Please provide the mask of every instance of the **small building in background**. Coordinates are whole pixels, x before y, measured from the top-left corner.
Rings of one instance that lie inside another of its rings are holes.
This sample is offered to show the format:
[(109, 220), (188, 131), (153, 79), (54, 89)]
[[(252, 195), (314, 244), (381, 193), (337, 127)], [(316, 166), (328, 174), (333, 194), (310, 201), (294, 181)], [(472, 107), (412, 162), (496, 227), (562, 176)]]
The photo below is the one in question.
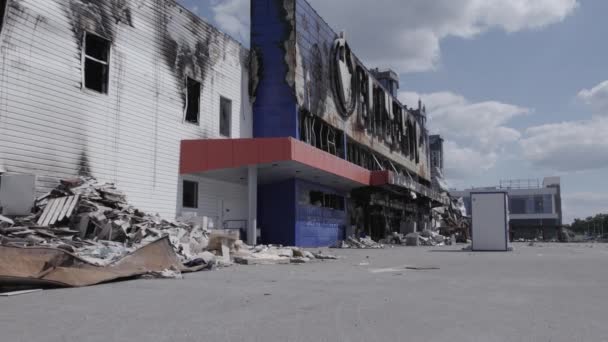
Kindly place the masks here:
[(449, 191), (453, 197), (462, 197), (467, 211), (467, 215), (471, 215), (471, 193), (504, 191), (508, 192), (509, 204), (509, 233), (511, 241), (540, 239), (538, 240), (552, 240), (557, 238), (557, 233), (562, 224), (561, 185), (559, 177), (546, 177), (541, 181), (537, 179), (502, 180), (498, 186), (474, 188), (458, 191)]

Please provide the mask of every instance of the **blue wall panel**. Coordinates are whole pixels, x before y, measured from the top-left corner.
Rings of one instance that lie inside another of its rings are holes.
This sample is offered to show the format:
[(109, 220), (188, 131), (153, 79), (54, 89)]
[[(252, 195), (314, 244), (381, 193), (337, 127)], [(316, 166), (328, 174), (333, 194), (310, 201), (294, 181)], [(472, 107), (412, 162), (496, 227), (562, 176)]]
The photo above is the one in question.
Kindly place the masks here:
[(258, 187), (258, 226), (261, 227), (261, 238), (264, 243), (271, 244), (296, 245), (295, 232), (295, 213), (296, 209), (295, 200), (295, 180), (290, 180), (272, 184), (263, 185)]
[(301, 180), (296, 180), (296, 199), (299, 199), (296, 204), (295, 227), (295, 238), (297, 246), (306, 247), (313, 247), (330, 246), (334, 244), (339, 240), (343, 239), (344, 228), (347, 223), (347, 214), (346, 209), (343, 211), (334, 209), (319, 207), (306, 203), (302, 199), (306, 198), (310, 191), (320, 191), (329, 194), (336, 194), (345, 197), (346, 194), (334, 190), (330, 188)]
[(257, 76), (259, 82), (254, 93), (256, 99), (253, 105), (253, 137), (299, 137), (298, 122), (298, 110), (294, 89), (285, 81), (289, 69), (285, 60), (285, 42), (289, 36), (290, 26), (285, 18), (286, 14), (281, 1), (271, 0), (256, 0), (251, 2), (251, 49), (257, 54), (260, 67)]

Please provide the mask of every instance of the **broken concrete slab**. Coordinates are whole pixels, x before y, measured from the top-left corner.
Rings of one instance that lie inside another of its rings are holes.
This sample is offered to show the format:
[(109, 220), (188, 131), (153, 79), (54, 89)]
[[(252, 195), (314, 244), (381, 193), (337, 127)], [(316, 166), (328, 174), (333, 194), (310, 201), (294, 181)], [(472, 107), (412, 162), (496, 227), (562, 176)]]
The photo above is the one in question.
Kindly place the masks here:
[(304, 257), (292, 257), (294, 258), (290, 258), (290, 262), (294, 264), (299, 264), (306, 263), (311, 261), (311, 259)]
[(14, 221), (11, 219), (2, 215), (0, 215), (0, 223), (5, 223), (9, 225), (14, 225)]
[(316, 253), (311, 253), (314, 255), (315, 259), (324, 260), (334, 260), (338, 259), (338, 257), (334, 255), (324, 253), (320, 251)]
[(235, 256), (234, 259), (235, 263), (246, 265), (267, 265), (284, 264), (288, 264), (291, 262), (290, 258), (284, 257), (274, 257), (270, 256), (266, 257), (239, 256)]

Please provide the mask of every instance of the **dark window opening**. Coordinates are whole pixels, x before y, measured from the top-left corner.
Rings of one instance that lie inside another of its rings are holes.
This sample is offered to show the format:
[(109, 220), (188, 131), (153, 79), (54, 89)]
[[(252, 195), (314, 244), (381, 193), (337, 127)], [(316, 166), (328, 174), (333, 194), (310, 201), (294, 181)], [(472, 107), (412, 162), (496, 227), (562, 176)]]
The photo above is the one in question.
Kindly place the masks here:
[(0, 0), (0, 32), (2, 32), (3, 25), (3, 21), (5, 16), (5, 11), (7, 4), (8, 6), (7, 1), (3, 0)]
[(226, 98), (222, 97), (220, 99), (220, 133), (222, 136), (229, 137), (231, 136), (231, 130), (232, 108), (232, 101)]
[(200, 96), (201, 84), (197, 81), (187, 77), (187, 93), (186, 112), (186, 116), (185, 120), (188, 122), (197, 124), (199, 123), (200, 109)]
[(188, 181), (183, 180), (183, 187), (182, 206), (185, 208), (194, 208), (194, 209), (198, 208), (198, 182)]
[(344, 197), (339, 195), (321, 192), (322, 191), (310, 191), (309, 194), (310, 200), (310, 204), (319, 207), (327, 208), (331, 209), (345, 211), (345, 201)]
[(315, 147), (341, 158), (344, 158), (344, 132), (326, 123), (318, 117), (311, 115), (307, 112), (302, 111), (300, 114), (300, 139), (305, 142)]
[(84, 87), (101, 93), (108, 93), (109, 67), (109, 63), (110, 41), (95, 35), (87, 32), (85, 33), (84, 52)]
[(310, 191), (309, 195), (310, 197), (310, 202), (312, 205), (319, 206), (323, 206), (323, 193), (319, 191)]

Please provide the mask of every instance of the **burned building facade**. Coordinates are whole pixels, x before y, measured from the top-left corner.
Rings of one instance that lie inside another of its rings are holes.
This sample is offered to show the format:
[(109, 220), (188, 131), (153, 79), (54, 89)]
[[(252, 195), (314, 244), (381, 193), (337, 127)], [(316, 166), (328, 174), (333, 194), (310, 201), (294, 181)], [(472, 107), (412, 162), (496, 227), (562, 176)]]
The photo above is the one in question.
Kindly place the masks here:
[[(444, 199), (431, 190), (431, 179), (429, 163), (429, 144), (425, 109), (420, 103), (413, 109), (397, 100), (398, 75), (390, 70), (368, 69), (350, 48), (346, 34), (337, 34), (306, 1), (284, 0), (279, 1), (263, 0), (252, 2), (251, 47), (258, 67), (251, 74), (255, 80), (254, 135), (258, 137), (289, 137), (322, 151), (318, 158), (347, 162), (346, 167), (332, 171), (331, 178), (318, 174), (306, 180), (294, 173), (288, 184), (269, 184), (261, 188), (262, 193), (281, 193), (284, 186), (290, 189), (289, 194), (278, 199), (261, 197), (259, 205), (263, 207), (260, 218), (263, 238), (266, 227), (288, 228), (291, 234), (270, 242), (310, 245), (325, 244), (341, 237), (341, 226), (354, 226), (375, 238), (381, 238), (392, 231), (420, 229), (428, 225), (430, 208)], [(288, 216), (270, 212), (272, 206), (265, 203), (278, 200), (292, 209)], [(362, 176), (353, 183), (347, 181), (359, 172)], [(332, 203), (336, 197), (341, 204), (337, 210)], [(322, 193), (325, 198), (316, 202)]]
[(399, 79), (390, 71), (368, 70), (349, 47), (347, 37), (334, 32), (305, 0), (256, 0), (251, 3), (251, 47), (250, 51), (172, 0), (141, 1), (137, 0), (0, 0), (3, 13), (0, 31), (0, 172), (33, 174), (39, 195), (52, 189), (60, 179), (87, 176), (116, 183), (136, 206), (172, 219), (203, 220), (216, 228), (240, 229), (251, 244), (259, 236), (264, 242), (311, 246), (329, 245), (350, 233), (350, 226), (355, 226), (377, 238), (393, 230), (422, 228), (428, 223), (430, 208), (446, 201), (432, 190), (426, 113), (421, 103), (409, 108), (395, 97)]
[[(172, 1), (98, 0), (8, 0), (3, 2), (5, 13), (0, 39), (0, 165), (7, 172), (35, 174), (39, 195), (55, 187), (58, 179), (83, 175), (113, 182), (125, 189), (134, 204), (166, 218), (190, 212), (217, 218), (219, 202), (229, 200), (246, 206), (247, 187), (228, 185), (192, 175), (179, 176), (180, 142), (186, 139), (208, 139), (224, 137), (251, 137), (252, 122), (248, 92), (248, 51), (237, 42)], [(197, 205), (182, 206), (182, 184), (185, 179), (200, 183), (196, 194), (187, 189), (191, 198), (198, 197)]]

